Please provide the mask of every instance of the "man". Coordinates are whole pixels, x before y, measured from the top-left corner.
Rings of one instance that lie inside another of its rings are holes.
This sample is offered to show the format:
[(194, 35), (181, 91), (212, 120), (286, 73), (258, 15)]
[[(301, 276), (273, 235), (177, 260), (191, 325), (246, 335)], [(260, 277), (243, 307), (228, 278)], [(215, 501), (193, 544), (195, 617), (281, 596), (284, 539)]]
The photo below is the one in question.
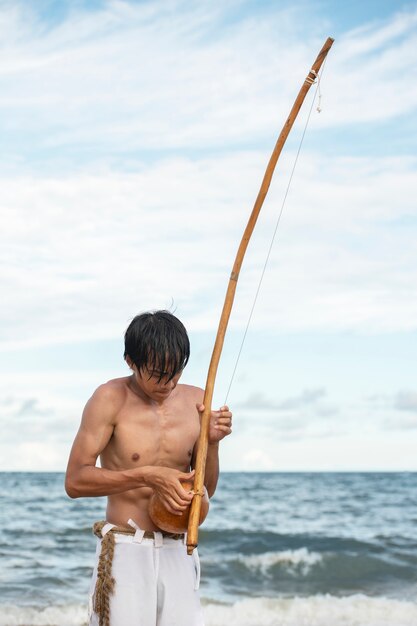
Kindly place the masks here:
[[(86, 404), (80, 427), (71, 451), (66, 476), (66, 491), (70, 497), (107, 496), (106, 524), (95, 525), (95, 531), (100, 540), (90, 596), (90, 626), (199, 626), (203, 624), (198, 592), (198, 556), (187, 556), (184, 537), (161, 532), (149, 517), (148, 508), (150, 497), (155, 492), (171, 514), (179, 515), (190, 505), (193, 495), (183, 488), (182, 483), (193, 478), (197, 443), (200, 427), (200, 415), (203, 411), (203, 389), (178, 383), (190, 353), (188, 336), (183, 324), (168, 311), (156, 311), (135, 316), (126, 331), (124, 357), (133, 373), (129, 376), (112, 380), (100, 386)], [(231, 433), (232, 412), (225, 406), (211, 414), (205, 484), (210, 498), (217, 486), (219, 469), (218, 452), (219, 441)], [(96, 460), (100, 456), (101, 467), (96, 467)]]

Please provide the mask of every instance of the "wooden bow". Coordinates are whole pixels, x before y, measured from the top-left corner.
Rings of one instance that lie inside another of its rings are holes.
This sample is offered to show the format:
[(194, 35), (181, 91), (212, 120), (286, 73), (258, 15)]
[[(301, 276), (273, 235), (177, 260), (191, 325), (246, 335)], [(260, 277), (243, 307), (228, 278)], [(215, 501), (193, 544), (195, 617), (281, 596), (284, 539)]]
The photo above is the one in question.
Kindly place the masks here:
[(334, 41), (330, 36), (324, 44), (317, 57), (301, 88), (280, 134), (266, 169), (262, 183), (238, 250), (230, 277), (213, 351), (208, 372), (203, 403), (205, 408), (202, 416), (195, 470), (194, 489), (195, 494), (191, 506), (188, 526), (187, 543), (187, 551), (190, 556), (198, 543), (198, 528), (200, 516), (201, 496), (203, 492), (204, 478), (207, 455), (212, 400), (216, 375), (229, 319), (234, 299), (238, 278), (245, 253), (265, 198), (268, 191), (275, 167), (283, 147), (309, 89), (316, 80), (319, 71)]

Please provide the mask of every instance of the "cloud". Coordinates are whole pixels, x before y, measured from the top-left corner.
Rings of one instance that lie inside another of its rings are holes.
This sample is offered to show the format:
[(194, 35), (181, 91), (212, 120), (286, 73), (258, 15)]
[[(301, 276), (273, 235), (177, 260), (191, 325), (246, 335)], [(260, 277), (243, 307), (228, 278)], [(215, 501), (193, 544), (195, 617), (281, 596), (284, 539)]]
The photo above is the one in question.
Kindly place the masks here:
[(253, 448), (244, 453), (243, 458), (244, 467), (249, 471), (274, 471), (275, 465), (275, 460), (263, 449)]
[(408, 416), (400, 415), (391, 415), (383, 419), (382, 425), (384, 429), (395, 431), (406, 431), (410, 430), (417, 429), (417, 414)]
[[(240, 141), (242, 116), (246, 121), (248, 133), (265, 124), (262, 117), (249, 115), (249, 111), (260, 103), (271, 88), (277, 94), (284, 89), (289, 94), (287, 82), (292, 70), (281, 59), (289, 57), (283, 38), (277, 42), (269, 16), (243, 20), (230, 30), (220, 24), (225, 12), (217, 5), (191, 5), (183, 2), (170, 3), (168, 11), (165, 2), (155, 2), (151, 5), (108, 2), (97, 12), (71, 11), (65, 21), (46, 30), (33, 10), (30, 16), (31, 33), (26, 12), (17, 10), (3, 14), (9, 33), (9, 47), (2, 66), (3, 96), (0, 103), (7, 110), (14, 109), (13, 128), (30, 130), (33, 141), (43, 148), (82, 146), (89, 150), (107, 145), (119, 152), (139, 148), (156, 149), (198, 145), (203, 140), (206, 147), (223, 141), (222, 134), (226, 129), (228, 137)], [(287, 11), (281, 10), (272, 14), (273, 22), (286, 21)], [(258, 57), (272, 61), (271, 71), (259, 65)], [(264, 111), (269, 116), (277, 110), (265, 102)], [(43, 136), (41, 129), (45, 126), (54, 132)], [(246, 49), (249, 36), (252, 40), (252, 50)], [(255, 25), (259, 35), (252, 39)], [(29, 108), (33, 117), (26, 116)], [(217, 36), (209, 38), (215, 31)]]
[(368, 421), (372, 424), (374, 429), (377, 425), (382, 431), (394, 431), (399, 435), (404, 432), (417, 428), (417, 395), (413, 390), (402, 390), (392, 393), (383, 393), (373, 394), (364, 398), (363, 403), (358, 400), (355, 410), (358, 414), (363, 413), (363, 425), (365, 426)]
[(43, 405), (43, 401), (39, 398), (35, 397), (30, 397), (10, 395), (0, 401), (0, 412), (4, 418), (5, 415), (10, 420), (18, 419), (18, 423), (20, 424), (27, 418), (32, 418), (49, 415), (53, 412), (51, 408)]
[(311, 405), (316, 403), (319, 399), (323, 398), (326, 394), (325, 388), (319, 388), (317, 389), (309, 389), (305, 390), (298, 396), (286, 399), (279, 404), (279, 408), (283, 410), (294, 409)]
[[(25, 372), (21, 367), (18, 375), (11, 373), (2, 373), (0, 388), (0, 397), (4, 398), (0, 405), (0, 422), (2, 435), (0, 448), (0, 471), (60, 470), (65, 469), (70, 447), (77, 431), (83, 407), (94, 388), (94, 382), (99, 379), (99, 374), (81, 371), (73, 372)], [(26, 381), (22, 391), (22, 380)], [(31, 450), (34, 454), (33, 459), (30, 455)]]
[[(284, 9), (273, 4), (243, 11), (241, 2), (192, 3), (158, 0), (143, 3), (108, 1), (93, 9), (67, 3), (61, 19), (46, 20), (36, 3), (4, 2), (0, 8), (0, 34), (3, 44), (0, 75), (1, 182), (0, 285), (5, 302), (0, 311), (0, 350), (25, 350), (121, 336), (133, 314), (145, 309), (171, 306), (172, 299), (191, 333), (216, 329), (233, 259), (274, 143), (299, 86), (323, 40), (323, 15), (297, 5)], [(323, 334), (336, 337), (339, 333), (378, 334), (415, 331), (417, 315), (415, 291), (417, 165), (412, 134), (417, 103), (416, 7), (408, 7), (383, 20), (377, 19), (338, 36), (327, 62), (321, 85), (323, 113), (313, 115), (251, 323), (252, 334), (269, 332)], [(327, 379), (305, 377), (283, 398), (256, 391), (252, 374), (242, 387), (248, 399), (238, 410), (235, 464), (241, 463), (243, 445), (251, 452), (247, 463), (260, 462), (259, 450), (266, 450), (267, 465), (279, 468), (278, 447), (288, 468), (306, 459), (343, 450), (345, 433), (358, 431), (372, 443), (380, 430), (389, 438), (414, 427), (414, 391), (382, 392), (378, 406), (365, 402), (358, 392), (338, 396)], [(47, 369), (4, 376), (1, 411), (4, 442), (0, 457), (4, 466), (62, 468), (86, 398), (102, 379), (102, 372), (53, 371), (51, 363), (42, 364)], [(241, 271), (230, 328), (239, 331), (245, 327), (296, 152), (296, 147), (312, 96), (311, 92), (283, 153)], [(252, 441), (255, 421), (260, 443)], [(368, 144), (369, 132), (378, 139)], [(355, 440), (345, 457), (357, 448)]]
[[(198, 161), (176, 160), (151, 166), (140, 172), (52, 178), (2, 178), (1, 202), (3, 217), (0, 281), (7, 300), (0, 313), (4, 344), (11, 335), (15, 338), (9, 345), (88, 338), (119, 336), (136, 311), (169, 306), (172, 299), (178, 304), (178, 312), (192, 329), (212, 329), (217, 323), (227, 279), (249, 209), (260, 174), (262, 160), (258, 153), (236, 154)], [(392, 160), (352, 161), (346, 169), (335, 159), (307, 157), (275, 245), (252, 320), (252, 328), (278, 328), (291, 332), (304, 330), (378, 332), (414, 329), (417, 316), (417, 298), (410, 298), (414, 288), (414, 268), (417, 261), (413, 227), (408, 226), (407, 217), (412, 214), (411, 199), (417, 194), (415, 170), (407, 158), (393, 168)], [(244, 327), (263, 265), (280, 191), (277, 185), (259, 222), (242, 269), (231, 325)], [(398, 203), (396, 188), (401, 184), (404, 194)], [(240, 175), (227, 176), (233, 170)]]
[(0, 445), (0, 471), (61, 471), (65, 469), (71, 445), (78, 427), (80, 408), (74, 411), (75, 399), (67, 398), (57, 399), (44, 409), (38, 407), (43, 405), (46, 394), (41, 392), (42, 399), (32, 398), (26, 400), (16, 398), (9, 410), (0, 410), (0, 422), (2, 430), (2, 439)]
[(390, 431), (395, 431), (399, 432), (417, 429), (417, 393), (411, 390), (399, 390), (395, 395), (386, 394), (379, 396), (374, 401), (376, 412), (380, 420), (381, 427)]
[[(60, 163), (71, 169), (92, 160), (116, 161), (122, 153), (136, 160), (136, 151), (156, 153), (165, 150), (236, 147), (271, 137), (278, 120), (285, 120), (297, 86), (304, 77), (322, 43), (322, 17), (293, 7), (238, 14), (240, 3), (235, 3), (235, 20), (230, 24), (228, 3), (197, 4), (155, 1), (151, 3), (108, 2), (94, 12), (73, 7), (62, 22), (46, 26), (35, 8), (28, 9), (27, 3), (1, 8), (2, 26), (1, 33), (8, 44), (3, 54), (0, 78), (3, 129), (10, 153), (21, 157), (18, 167), (22, 169), (27, 159), (43, 164), (46, 158), (53, 169)], [(410, 112), (417, 106), (417, 88), (411, 79), (417, 60), (415, 27), (417, 10), (400, 11), (386, 21), (377, 21), (342, 35), (332, 49), (322, 86), (326, 115), (321, 117), (320, 125), (335, 127), (388, 120)], [(294, 41), (298, 30), (304, 33), (302, 43)], [(304, 19), (309, 30), (302, 29)]]
[[(9, 3), (0, 8), (0, 29), (8, 43), (0, 71), (0, 106), (5, 133), (10, 139), (1, 186), (2, 223), (0, 284), (8, 304), (0, 313), (2, 347), (120, 336), (130, 317), (140, 310), (169, 306), (173, 298), (191, 330), (215, 328), (227, 278), (274, 139), (293, 99), (293, 77), (301, 67), (309, 67), (317, 31), (311, 23), (309, 40), (300, 45), (293, 38), (300, 11), (293, 9), (263, 11), (241, 16), (236, 2), (234, 23), (224, 22), (226, 6), (158, 2), (148, 3), (108, 2), (94, 12), (73, 7), (60, 22), (46, 25), (34, 8)], [(390, 67), (401, 58), (414, 65), (416, 50), (413, 27), (417, 12), (410, 10), (345, 34), (333, 51), (327, 69), (329, 101), (325, 113), (311, 122), (310, 148), (302, 154), (252, 322), (252, 328), (280, 328), (286, 332), (325, 331), (385, 332), (415, 329), (417, 299), (412, 299), (416, 259), (414, 211), (417, 160), (409, 157), (325, 155), (319, 145), (328, 129), (371, 119), (387, 119), (415, 105), (413, 88), (402, 72), (389, 75), (379, 57), (382, 45)], [(245, 325), (295, 154), (291, 147), (284, 153), (243, 266), (230, 326), (239, 328)], [(408, 98), (399, 97), (399, 84), (386, 89), (386, 80), (402, 81)], [(275, 26), (281, 22), (288, 26), (277, 39)], [(383, 84), (389, 96), (378, 97)], [(338, 83), (348, 80), (348, 93)]]
[(401, 431), (408, 431), (417, 428), (417, 394), (412, 390), (400, 390), (395, 393), (384, 393), (374, 394), (365, 398), (363, 410), (371, 417), (373, 423), (379, 424), (382, 429), (401, 433)]
[[(266, 395), (253, 396), (253, 401), (264, 405), (231, 406), (234, 412), (233, 435), (222, 443), (222, 467), (226, 470), (244, 470), (273, 471), (285, 469), (309, 469), (322, 467), (349, 468), (347, 452), (343, 452), (346, 445), (348, 450), (354, 450), (353, 439), (360, 437), (363, 450), (367, 446), (373, 451), (369, 459), (361, 452), (359, 465), (372, 470), (371, 463), (375, 465), (379, 449), (383, 450), (395, 440), (395, 447), (407, 446), (408, 432), (417, 427), (417, 416), (392, 407), (395, 394), (373, 404), (366, 398), (352, 397), (348, 403), (341, 398), (331, 421), (323, 413), (322, 404), (334, 393), (319, 387), (297, 393), (276, 402), (277, 407), (291, 400), (291, 409), (271, 409), (272, 403)], [(104, 380), (101, 372), (75, 372), (19, 374), (27, 381), (25, 393), (17, 391), (21, 381), (9, 374), (2, 376), (0, 415), (2, 438), (0, 448), (1, 470), (32, 471), (64, 471), (71, 445), (77, 430), (83, 406), (96, 385)], [(389, 461), (389, 467), (398, 468), (404, 460), (394, 455)], [(340, 463), (335, 451), (340, 450)], [(356, 467), (351, 460), (350, 469)], [(407, 459), (411, 458), (407, 451)]]
[(39, 407), (39, 400), (36, 398), (29, 398), (21, 402), (20, 406), (15, 413), (16, 417), (27, 416), (25, 415), (36, 416), (47, 415), (52, 411), (49, 409), (43, 409)]
[(416, 32), (417, 12), (414, 6), (409, 10), (400, 10), (386, 21), (376, 20), (344, 34), (334, 45), (334, 58), (329, 64), (329, 74), (326, 73), (327, 93), (326, 100), (330, 109), (328, 124), (341, 123), (348, 125), (355, 123), (376, 122), (409, 113), (417, 107), (417, 90), (413, 85), (411, 93), (407, 94), (406, 83), (400, 76), (399, 66), (403, 77), (415, 74), (416, 49), (417, 36)]
[(309, 416), (313, 410), (315, 414), (324, 417), (333, 416), (338, 413), (338, 407), (324, 402), (323, 401), (327, 394), (326, 390), (321, 387), (319, 388), (305, 389), (295, 396), (289, 397), (282, 400), (270, 400), (264, 393), (257, 391), (250, 394), (245, 401), (237, 402), (234, 406), (238, 409), (244, 409), (245, 411), (255, 411), (270, 412), (274, 414), (279, 418), (279, 414), (282, 413), (286, 415), (290, 412), (294, 413), (298, 411), (302, 412), (308, 410)]
[(399, 391), (394, 399), (394, 407), (402, 411), (406, 411), (415, 412), (417, 420), (417, 392), (404, 390), (403, 391)]
[[(352, 428), (352, 419), (345, 420), (346, 407), (341, 407), (323, 401), (328, 395), (324, 388), (305, 389), (298, 394), (281, 400), (273, 401), (264, 394), (257, 392), (250, 394), (245, 401), (233, 403), (234, 419), (234, 435), (233, 439), (238, 438), (242, 442), (252, 435), (256, 439), (265, 442), (275, 442), (278, 451), (282, 442), (310, 441), (335, 437), (339, 437), (348, 432), (348, 422)], [(244, 447), (243, 443), (239, 443), (240, 448)]]
[(57, 401), (54, 406), (49, 406), (43, 409), (39, 408), (42, 400), (33, 398), (27, 400), (26, 399), (16, 399), (12, 406), (7, 410), (0, 410), (0, 418), (2, 425), (2, 438), (4, 443), (9, 443), (19, 439), (22, 442), (44, 441), (55, 442), (66, 440), (70, 432), (75, 433), (76, 422), (70, 412), (68, 400), (64, 401), (60, 406)]
[(69, 452), (68, 446), (58, 441), (53, 441), (49, 438), (45, 440), (31, 441), (27, 440), (21, 441), (15, 441), (13, 444), (13, 454), (9, 453), (8, 446), (3, 443), (0, 444), (0, 456), (2, 459), (1, 465), (2, 471), (62, 471), (65, 467)]
[(243, 408), (253, 410), (253, 409), (268, 410), (276, 411), (279, 407), (278, 403), (274, 401), (269, 400), (266, 395), (258, 391), (249, 395), (245, 401), (235, 403), (236, 408)]

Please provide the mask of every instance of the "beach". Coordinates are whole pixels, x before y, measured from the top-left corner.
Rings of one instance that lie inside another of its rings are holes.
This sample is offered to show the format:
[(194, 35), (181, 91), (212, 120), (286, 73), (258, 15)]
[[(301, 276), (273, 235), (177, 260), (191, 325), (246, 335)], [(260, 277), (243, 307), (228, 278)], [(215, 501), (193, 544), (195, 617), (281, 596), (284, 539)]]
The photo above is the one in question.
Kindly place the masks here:
[[(413, 626), (417, 623), (417, 561), (415, 473), (223, 473), (208, 516), (200, 531), (199, 547), (202, 569), (200, 593), (204, 607), (206, 626)], [(0, 626), (82, 626), (87, 623), (87, 598), (96, 540), (91, 531), (92, 524), (104, 516), (105, 498), (70, 500), (63, 490), (63, 473), (1, 473), (0, 477), (1, 517), (0, 550), (2, 566), (0, 574)]]

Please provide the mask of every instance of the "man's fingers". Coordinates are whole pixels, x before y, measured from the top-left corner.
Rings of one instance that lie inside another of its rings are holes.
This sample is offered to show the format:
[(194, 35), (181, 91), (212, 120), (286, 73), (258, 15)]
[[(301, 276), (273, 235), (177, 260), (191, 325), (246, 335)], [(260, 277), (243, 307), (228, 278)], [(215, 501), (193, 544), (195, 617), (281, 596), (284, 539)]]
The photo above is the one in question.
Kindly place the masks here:
[(179, 502), (173, 497), (167, 497), (166, 499), (166, 503), (173, 514), (174, 513), (180, 515), (187, 509), (190, 503), (188, 502)]
[(195, 471), (194, 469), (189, 472), (184, 472), (180, 473), (178, 477), (180, 481), (185, 481), (189, 480), (193, 478), (195, 473)]
[(183, 512), (183, 510), (179, 510), (178, 508), (168, 504), (169, 503), (165, 503), (165, 507), (167, 510), (167, 511), (176, 516), (181, 516)]
[(184, 505), (188, 505), (192, 499), (193, 495), (186, 491), (185, 491), (180, 483), (176, 486), (175, 487), (175, 491), (173, 491), (171, 495), (178, 504), (182, 506)]
[(232, 418), (232, 412), (228, 410), (221, 410), (220, 412), (219, 410), (219, 415), (223, 417)]
[(178, 504), (172, 496), (168, 495), (166, 495), (164, 499), (164, 505), (165, 505), (167, 509), (169, 509), (171, 513), (176, 513), (174, 514), (180, 513), (179, 506)]
[(175, 502), (180, 506), (184, 508), (185, 508), (190, 505), (191, 502), (193, 498), (193, 494), (188, 494), (187, 492), (187, 497), (186, 499), (182, 497), (177, 494), (177, 497), (175, 498)]
[(231, 427), (232, 423), (232, 421), (231, 417), (220, 417), (216, 419), (215, 423), (215, 427), (217, 428), (226, 426), (227, 427)]
[(215, 428), (218, 430), (220, 430), (229, 434), (232, 432), (232, 428), (231, 430), (230, 426), (217, 425)]
[(188, 505), (192, 499), (193, 495), (184, 489), (180, 481), (177, 486), (175, 488), (175, 494), (172, 494), (175, 499), (179, 504), (184, 505), (184, 504)]

